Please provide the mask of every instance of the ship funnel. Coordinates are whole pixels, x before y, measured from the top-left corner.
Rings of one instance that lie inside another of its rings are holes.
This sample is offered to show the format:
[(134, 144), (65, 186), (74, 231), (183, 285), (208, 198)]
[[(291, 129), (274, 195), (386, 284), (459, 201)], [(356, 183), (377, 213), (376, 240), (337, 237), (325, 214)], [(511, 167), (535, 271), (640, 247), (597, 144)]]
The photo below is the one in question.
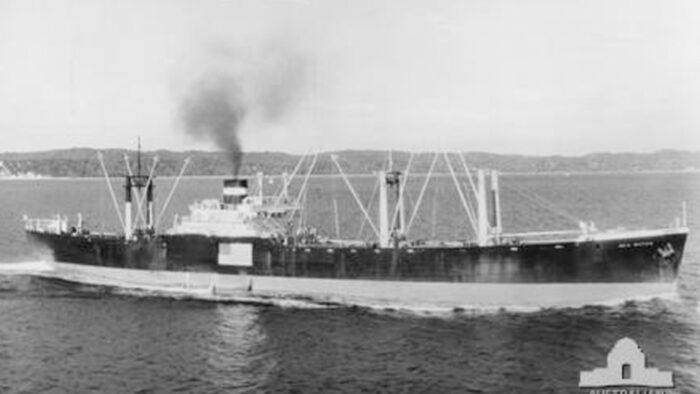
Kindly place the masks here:
[(248, 196), (248, 184), (247, 179), (234, 178), (232, 179), (225, 179), (223, 183), (223, 200), (224, 204), (232, 204), (236, 205), (241, 203), (244, 198)]

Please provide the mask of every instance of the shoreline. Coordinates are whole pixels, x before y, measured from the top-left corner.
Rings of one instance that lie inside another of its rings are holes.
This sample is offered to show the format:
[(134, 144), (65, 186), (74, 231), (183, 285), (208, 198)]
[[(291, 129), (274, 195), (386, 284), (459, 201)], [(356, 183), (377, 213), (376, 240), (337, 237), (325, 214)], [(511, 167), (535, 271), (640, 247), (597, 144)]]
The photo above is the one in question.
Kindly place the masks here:
[[(684, 170), (653, 170), (631, 171), (570, 171), (534, 172), (509, 172), (499, 171), (499, 176), (516, 176), (520, 177), (541, 176), (586, 176), (603, 175), (607, 176), (614, 175), (652, 175), (675, 174), (700, 174), (700, 169)], [(45, 175), (25, 176), (0, 176), (0, 181), (24, 181), (47, 180), (103, 180), (105, 177), (65, 177)], [(181, 178), (185, 179), (220, 179), (232, 177), (230, 175), (220, 174), (218, 175), (186, 175)], [(310, 178), (331, 178), (341, 176), (337, 173), (332, 174), (311, 174)], [(348, 173), (347, 177), (375, 177), (373, 173), (364, 173), (356, 174)], [(439, 173), (435, 172), (432, 176), (443, 177), (450, 177), (449, 172)], [(173, 175), (166, 176), (158, 176), (157, 179), (174, 179), (178, 177)], [(254, 179), (257, 176), (254, 174), (241, 175), (242, 178)], [(424, 177), (428, 173), (410, 173), (409, 176), (420, 176)], [(265, 174), (265, 178), (274, 177), (272, 178), (280, 177), (280, 174)], [(457, 177), (463, 177), (465, 173), (458, 173)], [(120, 176), (111, 176), (116, 179), (121, 178)], [(297, 175), (296, 177), (303, 177), (303, 175)]]

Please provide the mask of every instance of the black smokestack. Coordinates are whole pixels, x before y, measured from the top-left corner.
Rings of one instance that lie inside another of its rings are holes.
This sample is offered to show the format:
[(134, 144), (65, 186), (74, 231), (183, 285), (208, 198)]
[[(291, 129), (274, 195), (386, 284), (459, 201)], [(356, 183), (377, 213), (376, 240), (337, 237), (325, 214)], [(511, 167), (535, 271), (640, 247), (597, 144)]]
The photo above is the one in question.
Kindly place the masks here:
[(245, 106), (242, 99), (240, 90), (232, 79), (221, 75), (207, 75), (191, 85), (182, 103), (181, 112), (186, 133), (198, 138), (211, 139), (221, 149), (225, 151), (232, 166), (234, 176), (238, 175), (243, 155), (238, 134), (240, 126), (246, 114)]

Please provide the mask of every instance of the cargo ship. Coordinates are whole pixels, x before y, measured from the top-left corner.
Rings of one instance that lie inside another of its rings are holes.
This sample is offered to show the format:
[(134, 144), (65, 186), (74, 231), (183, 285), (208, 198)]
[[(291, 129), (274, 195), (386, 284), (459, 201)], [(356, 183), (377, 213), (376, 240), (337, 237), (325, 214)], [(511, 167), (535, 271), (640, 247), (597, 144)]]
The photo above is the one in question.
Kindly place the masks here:
[[(50, 248), (53, 259), (42, 275), (78, 283), (196, 293), (218, 299), (229, 297), (294, 298), (345, 304), (471, 308), (544, 307), (577, 306), (675, 294), (676, 281), (688, 232), (684, 211), (673, 227), (650, 230), (598, 231), (592, 223), (580, 223), (579, 230), (507, 233), (502, 230), (499, 191), (499, 173), (485, 170), (470, 171), (461, 155), (464, 172), (460, 181), (448, 155), (442, 154), (466, 215), (466, 222), (476, 236), (474, 240), (410, 240), (407, 235), (440, 155), (435, 154), (412, 213), (405, 211), (404, 194), (412, 159), (403, 172), (388, 168), (375, 174), (378, 187), (378, 219), (372, 219), (334, 156), (332, 160), (375, 236), (371, 241), (328, 238), (313, 228), (292, 225), (303, 208), (300, 203), (316, 158), (304, 177), (297, 198), (289, 196), (290, 179), (297, 177), (297, 165), (291, 177), (284, 173), (282, 192), (269, 196), (263, 194), (263, 174), (257, 174), (257, 191), (251, 194), (249, 184), (253, 179), (238, 177), (223, 180), (222, 198), (193, 202), (188, 215), (174, 219), (173, 227), (157, 233), (158, 218), (154, 218), (154, 164), (148, 177), (139, 172), (125, 175), (124, 215), (120, 217), (123, 233), (102, 233), (83, 228), (81, 221), (72, 226), (64, 216), (48, 219), (25, 218), (25, 231), (30, 241)], [(185, 168), (185, 163), (166, 201), (166, 206)]]

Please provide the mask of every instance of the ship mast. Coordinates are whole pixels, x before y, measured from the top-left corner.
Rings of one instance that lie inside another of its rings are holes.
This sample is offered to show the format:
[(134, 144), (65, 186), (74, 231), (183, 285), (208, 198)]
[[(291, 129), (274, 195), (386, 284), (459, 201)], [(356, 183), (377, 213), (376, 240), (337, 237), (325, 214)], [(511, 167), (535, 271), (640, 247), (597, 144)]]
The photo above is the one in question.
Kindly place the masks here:
[(140, 176), (141, 174), (141, 146), (140, 137), (141, 136), (137, 137), (137, 175)]
[(388, 212), (387, 189), (387, 175), (385, 171), (378, 171), (379, 193), (379, 242), (381, 247), (389, 247), (389, 233)]
[(125, 237), (127, 240), (132, 238), (133, 234), (132, 215), (132, 206), (133, 176), (127, 174), (125, 178), (125, 218), (124, 229)]
[(492, 235), (495, 239), (498, 244), (500, 241), (500, 236), (502, 232), (501, 210), (500, 205), (500, 201), (498, 179), (499, 173), (495, 170), (491, 170), (491, 191), (492, 213)]
[[(127, 174), (125, 177), (125, 215), (124, 230), (126, 239), (132, 238), (135, 230), (142, 230), (132, 222), (132, 210), (133, 194), (136, 193), (137, 211), (136, 223), (140, 217), (146, 231), (154, 231), (154, 200), (153, 191), (154, 185), (153, 181), (155, 168), (157, 164), (157, 157), (154, 157), (152, 168), (148, 176), (142, 174), (141, 169), (141, 145), (139, 136), (137, 144), (137, 170), (136, 174), (132, 173), (129, 163), (128, 157), (125, 153), (125, 159), (127, 170)], [(145, 219), (142, 209), (144, 197), (143, 189), (145, 188), (146, 210)]]
[[(412, 153), (409, 159), (405, 171), (394, 170), (393, 163), (392, 151), (389, 151), (388, 163), (389, 163), (387, 171), (378, 171), (379, 191), (379, 207), (380, 237), (379, 242), (382, 247), (387, 247), (391, 246), (392, 237), (396, 241), (404, 235), (406, 227), (404, 198), (405, 180), (401, 177), (408, 173), (413, 157)], [(389, 219), (388, 206), (388, 192), (387, 187), (395, 188), (395, 208), (392, 216)]]
[(477, 188), (478, 193), (477, 196), (477, 222), (478, 232), (477, 237), (479, 246), (487, 246), (489, 239), (488, 231), (489, 225), (487, 213), (487, 207), (485, 177), (484, 170), (480, 168), (477, 172), (477, 177), (478, 181)]

